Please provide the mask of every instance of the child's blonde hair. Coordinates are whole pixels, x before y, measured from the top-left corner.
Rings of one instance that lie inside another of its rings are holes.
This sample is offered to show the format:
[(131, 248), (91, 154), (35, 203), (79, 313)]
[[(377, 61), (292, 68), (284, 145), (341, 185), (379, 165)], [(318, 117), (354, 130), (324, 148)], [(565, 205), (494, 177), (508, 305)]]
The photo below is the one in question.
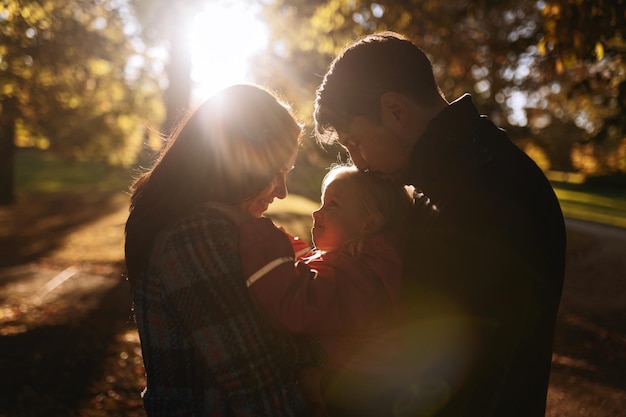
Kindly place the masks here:
[(383, 232), (400, 235), (405, 233), (408, 214), (413, 202), (412, 197), (408, 189), (402, 185), (383, 178), (369, 172), (363, 172), (353, 165), (334, 165), (323, 179), (321, 189), (323, 194), (330, 183), (340, 181), (354, 189), (359, 196), (367, 219), (363, 226), (359, 237), (346, 244), (348, 250), (354, 257), (359, 254), (364, 238), (374, 233)]

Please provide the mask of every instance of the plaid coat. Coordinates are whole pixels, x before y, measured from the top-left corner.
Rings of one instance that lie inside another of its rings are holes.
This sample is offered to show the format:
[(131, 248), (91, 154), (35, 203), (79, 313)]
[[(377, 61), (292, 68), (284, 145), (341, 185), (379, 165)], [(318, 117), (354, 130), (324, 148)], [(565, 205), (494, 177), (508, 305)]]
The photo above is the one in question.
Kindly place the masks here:
[(257, 314), (249, 298), (239, 259), (236, 227), (216, 211), (200, 207), (196, 212), (180, 220), (162, 232), (153, 249), (149, 263), (133, 291), (135, 317), (140, 337), (147, 382), (143, 397), (147, 416), (301, 416), (309, 414), (308, 409), (297, 388), (294, 375), (297, 359), (297, 350), (291, 336), (277, 332)]

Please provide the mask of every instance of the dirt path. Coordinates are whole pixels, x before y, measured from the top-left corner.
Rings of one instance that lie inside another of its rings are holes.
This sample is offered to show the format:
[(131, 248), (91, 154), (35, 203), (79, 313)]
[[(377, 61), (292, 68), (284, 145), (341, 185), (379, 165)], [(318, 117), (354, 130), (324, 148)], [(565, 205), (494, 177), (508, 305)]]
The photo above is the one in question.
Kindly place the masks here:
[(566, 225), (569, 231), (582, 232), (595, 238), (606, 239), (617, 241), (622, 241), (626, 242), (626, 228), (617, 227), (576, 219), (566, 219)]
[(548, 417), (626, 417), (626, 229), (614, 228), (582, 221), (568, 220), (568, 253), (564, 291), (557, 326), (554, 346), (553, 367), (548, 402)]

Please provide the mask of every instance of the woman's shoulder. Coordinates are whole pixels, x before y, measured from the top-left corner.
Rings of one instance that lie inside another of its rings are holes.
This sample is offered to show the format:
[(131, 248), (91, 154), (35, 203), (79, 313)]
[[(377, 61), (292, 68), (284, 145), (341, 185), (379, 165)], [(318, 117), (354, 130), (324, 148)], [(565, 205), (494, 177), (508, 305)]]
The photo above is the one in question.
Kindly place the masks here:
[(151, 264), (161, 267), (164, 263), (173, 264), (193, 264), (191, 260), (200, 257), (207, 260), (220, 258), (222, 264), (228, 260), (237, 259), (238, 245), (236, 226), (217, 211), (200, 207), (183, 216), (164, 229), (158, 236), (151, 254)]
[(235, 223), (222, 211), (218, 209), (202, 205), (199, 205), (193, 209), (187, 214), (179, 219), (177, 223), (181, 226), (194, 226), (198, 225), (207, 226), (221, 227), (225, 228), (236, 229)]
[(223, 242), (234, 241), (237, 235), (236, 226), (224, 213), (218, 210), (202, 206), (198, 206), (174, 222), (162, 232), (161, 240), (178, 240), (182, 238), (187, 241), (193, 241), (200, 244), (215, 240)]

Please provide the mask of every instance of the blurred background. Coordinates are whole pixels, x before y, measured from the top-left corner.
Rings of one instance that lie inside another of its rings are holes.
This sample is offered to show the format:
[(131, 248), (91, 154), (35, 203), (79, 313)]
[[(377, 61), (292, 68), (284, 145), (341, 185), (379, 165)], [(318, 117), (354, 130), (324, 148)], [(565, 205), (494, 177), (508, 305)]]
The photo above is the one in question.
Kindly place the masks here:
[(432, 60), (438, 82), (449, 101), (469, 91), (480, 110), (509, 132), (510, 138), (540, 165), (552, 182), (568, 221), (568, 265), (565, 290), (558, 326), (548, 416), (625, 416), (626, 400), (626, 162), (626, 0), (396, 0), (390, 1), (330, 0), (5, 0), (0, 1), (0, 416), (142, 416), (140, 393), (145, 381), (123, 268), (123, 227), (128, 211), (128, 188), (134, 178), (152, 162), (179, 117), (218, 90), (232, 83), (255, 82), (275, 90), (295, 108), (307, 129), (302, 151), (289, 181), (290, 197), (273, 205), (268, 215), (297, 235), (309, 239), (310, 212), (318, 206), (320, 181), (330, 164), (346, 157), (337, 147), (319, 147), (309, 134), (315, 91), (335, 54), (354, 37), (387, 29), (403, 33), (422, 47)]

